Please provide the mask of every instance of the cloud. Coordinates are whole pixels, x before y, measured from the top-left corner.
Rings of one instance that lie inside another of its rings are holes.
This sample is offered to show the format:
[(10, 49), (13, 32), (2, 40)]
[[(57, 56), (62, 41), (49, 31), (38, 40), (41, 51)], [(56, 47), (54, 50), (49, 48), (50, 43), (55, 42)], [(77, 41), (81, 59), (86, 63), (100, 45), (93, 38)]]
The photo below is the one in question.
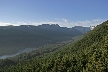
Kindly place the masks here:
[(62, 27), (66, 27), (70, 28), (74, 26), (89, 26), (87, 27), (91, 26), (95, 26), (98, 25), (107, 20), (108, 19), (95, 19), (91, 20), (79, 21), (70, 21), (64, 18), (59, 19), (61, 18), (56, 18), (56, 20), (54, 21), (47, 20), (47, 19), (43, 21), (37, 22), (26, 21), (25, 23), (24, 21), (18, 22), (14, 22), (10, 23), (6, 22), (7, 23), (1, 22), (0, 21), (0, 26), (12, 25), (16, 26), (21, 25), (35, 25), (36, 26), (44, 24), (58, 24)]
[(3, 23), (5, 22), (0, 22), (0, 26), (1, 26), (11, 25), (11, 23), (5, 23), (7, 22)]
[(67, 19), (63, 19), (65, 18), (61, 19), (63, 22), (67, 22)]
[(91, 20), (79, 21), (74, 21), (70, 22), (70, 26), (89, 26), (87, 27), (91, 26), (95, 26), (100, 24), (107, 20), (108, 19), (93, 19), (95, 20)]

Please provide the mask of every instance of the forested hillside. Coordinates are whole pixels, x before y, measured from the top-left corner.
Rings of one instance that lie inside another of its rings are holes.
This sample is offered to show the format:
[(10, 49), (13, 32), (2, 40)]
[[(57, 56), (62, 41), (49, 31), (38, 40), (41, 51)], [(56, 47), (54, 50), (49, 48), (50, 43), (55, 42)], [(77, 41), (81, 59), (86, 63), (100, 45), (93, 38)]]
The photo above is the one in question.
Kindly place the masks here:
[(49, 53), (34, 57), (35, 58), (30, 58), (30, 59), (19, 62), (17, 65), (7, 66), (3, 68), (0, 69), (1, 72), (108, 72), (108, 20), (99, 25), (95, 28), (86, 34), (82, 39), (77, 41), (77, 42), (66, 45), (59, 49)]
[(72, 40), (66, 41), (60, 43), (50, 44), (45, 45), (35, 49), (36, 50), (30, 51), (32, 52), (27, 52), (21, 53), (17, 55), (12, 57), (8, 57), (4, 59), (1, 59), (0, 62), (0, 67), (2, 67), (2, 68), (6, 66), (15, 65), (19, 62), (26, 60), (31, 59), (35, 57), (40, 56), (45, 54), (45, 55), (53, 52), (60, 49), (68, 44), (72, 43), (73, 41), (74, 43), (73, 38)]

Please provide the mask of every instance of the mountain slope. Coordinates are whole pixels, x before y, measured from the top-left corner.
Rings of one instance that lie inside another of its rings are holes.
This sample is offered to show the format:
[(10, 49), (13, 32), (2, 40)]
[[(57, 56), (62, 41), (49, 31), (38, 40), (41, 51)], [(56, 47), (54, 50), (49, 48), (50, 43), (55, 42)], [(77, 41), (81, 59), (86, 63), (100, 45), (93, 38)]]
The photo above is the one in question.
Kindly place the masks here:
[(85, 35), (85, 37), (78, 41), (72, 44), (70, 44), (62, 48), (58, 51), (53, 52), (46, 55), (38, 56), (40, 57), (35, 57), (32, 59), (27, 60), (22, 62), (15, 66), (6, 67), (3, 69), (1, 69), (1, 71), (12, 72), (108, 72), (108, 63), (107, 65), (108, 59), (108, 20), (104, 22), (100, 25), (99, 25), (93, 30), (89, 32)]
[(40, 46), (42, 46), (46, 44), (50, 44), (63, 41), (68, 40), (75, 36), (83, 34), (80, 31), (73, 29), (71, 31), (67, 28), (65, 29), (67, 30), (65, 30), (57, 25), (58, 26), (54, 25), (52, 26), (53, 25), (48, 25), (47, 28), (45, 28), (46, 26), (47, 25), (43, 26), (44, 25), (40, 26), (34, 26), (26, 25), (23, 25), (19, 26), (0, 26), (0, 56), (3, 55), (12, 54), (17, 52), (22, 49), (29, 48), (36, 48)]

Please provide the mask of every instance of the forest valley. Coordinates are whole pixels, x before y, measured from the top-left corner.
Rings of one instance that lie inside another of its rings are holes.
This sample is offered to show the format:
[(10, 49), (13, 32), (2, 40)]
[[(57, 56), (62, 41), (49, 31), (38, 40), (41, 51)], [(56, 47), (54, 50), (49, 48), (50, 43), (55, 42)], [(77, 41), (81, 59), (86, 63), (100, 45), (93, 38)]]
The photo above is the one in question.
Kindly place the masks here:
[[(83, 36), (77, 29), (77, 34), (74, 34), (74, 38), (72, 33), (72, 35), (71, 35), (68, 30), (68, 33), (67, 35), (65, 31), (65, 37), (62, 37), (62, 36), (64, 33), (60, 34), (61, 35), (58, 39), (61, 37), (63, 38), (57, 43), (58, 42), (56, 42), (52, 44), (46, 44), (42, 46), (31, 52), (27, 53), (23, 53), (18, 55), (14, 57), (10, 57), (5, 59), (0, 59), (0, 72), (108, 72), (108, 20), (97, 26), (92, 30), (88, 31), (88, 32), (83, 34)], [(50, 40), (56, 40), (57, 36), (55, 39), (52, 35)], [(67, 41), (60, 41), (64, 38), (67, 38)], [(68, 39), (67, 36), (70, 36)], [(36, 42), (33, 40), (32, 38), (33, 42)], [(71, 31), (75, 31), (75, 28), (74, 30)], [(61, 33), (60, 29), (59, 32)], [(42, 40), (41, 37), (40, 39)], [(45, 37), (47, 38), (47, 36)], [(47, 39), (45, 40), (47, 41)], [(29, 35), (28, 36), (29, 38)]]

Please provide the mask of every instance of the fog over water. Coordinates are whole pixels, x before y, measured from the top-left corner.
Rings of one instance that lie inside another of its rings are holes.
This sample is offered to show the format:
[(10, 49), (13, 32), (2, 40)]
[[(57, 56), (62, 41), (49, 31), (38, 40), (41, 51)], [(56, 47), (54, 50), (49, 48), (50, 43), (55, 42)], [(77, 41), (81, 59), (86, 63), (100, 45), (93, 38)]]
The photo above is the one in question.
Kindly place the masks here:
[(6, 55), (0, 56), (0, 59), (4, 59), (8, 57), (12, 57), (17, 55), (21, 53), (28, 52), (30, 52), (36, 49), (37, 48), (28, 48), (21, 50), (14, 54), (8, 55)]

